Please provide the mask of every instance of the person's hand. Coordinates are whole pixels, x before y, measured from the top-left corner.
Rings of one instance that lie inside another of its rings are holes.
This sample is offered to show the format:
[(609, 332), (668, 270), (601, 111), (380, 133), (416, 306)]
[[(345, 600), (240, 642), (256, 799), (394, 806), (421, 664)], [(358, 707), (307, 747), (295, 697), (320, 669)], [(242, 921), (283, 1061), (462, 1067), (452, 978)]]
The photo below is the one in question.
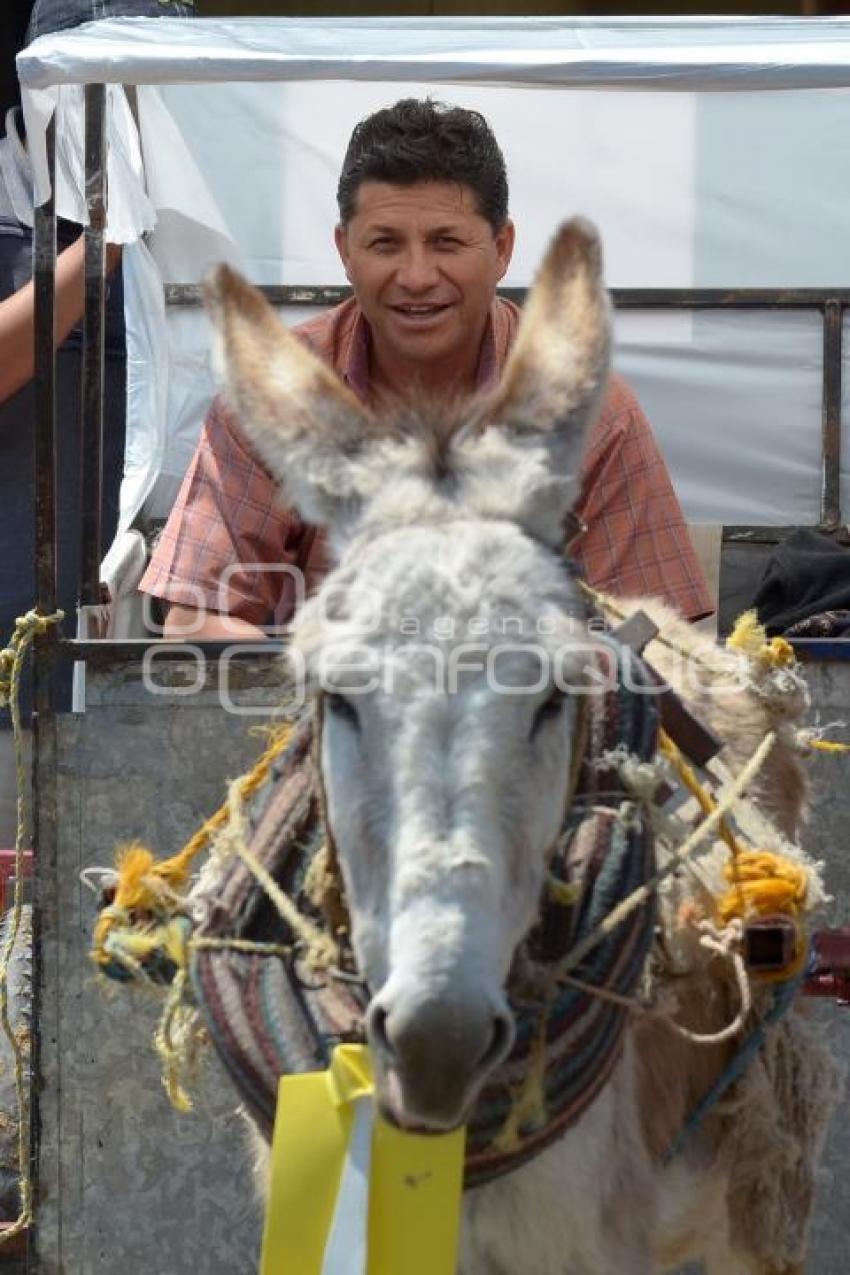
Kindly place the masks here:
[[(0, 404), (32, 378), (34, 369), (34, 287), (31, 281), (15, 293), (0, 303)], [(57, 257), (55, 280), (55, 338), (58, 346), (82, 316), (84, 306), (85, 240), (82, 234)], [(107, 274), (113, 272), (121, 261), (122, 245), (106, 243), (105, 262)]]

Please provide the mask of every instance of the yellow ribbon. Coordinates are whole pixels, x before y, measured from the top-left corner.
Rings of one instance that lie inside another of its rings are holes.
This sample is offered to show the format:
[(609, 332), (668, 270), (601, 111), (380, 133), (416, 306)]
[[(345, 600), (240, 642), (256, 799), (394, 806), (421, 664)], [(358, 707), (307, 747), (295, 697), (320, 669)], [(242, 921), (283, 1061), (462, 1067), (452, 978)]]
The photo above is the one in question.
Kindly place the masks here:
[(368, 1051), (364, 1046), (343, 1045), (336, 1048), (328, 1071), (280, 1078), (260, 1275), (331, 1275), (342, 1252), (346, 1255), (345, 1275), (456, 1275), (465, 1136), (463, 1129), (439, 1137), (403, 1133), (380, 1118), (374, 1110), (374, 1086)]

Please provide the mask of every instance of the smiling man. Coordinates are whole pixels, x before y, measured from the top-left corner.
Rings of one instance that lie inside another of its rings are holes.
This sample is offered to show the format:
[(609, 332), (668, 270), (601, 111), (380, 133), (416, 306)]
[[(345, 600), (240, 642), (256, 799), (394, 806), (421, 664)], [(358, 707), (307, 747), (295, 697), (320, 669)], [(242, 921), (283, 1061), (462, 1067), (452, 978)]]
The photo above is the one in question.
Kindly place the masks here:
[[(485, 387), (500, 375), (518, 327), (519, 309), (495, 292), (511, 261), (515, 232), (508, 214), (508, 185), (503, 156), (488, 123), (478, 112), (407, 98), (364, 119), (354, 130), (344, 159), (337, 192), (339, 219), (334, 238), (354, 295), (350, 300), (295, 330), (373, 408), (418, 394), (457, 396)], [(165, 632), (170, 636), (239, 640), (266, 637), (264, 626), (288, 622), (298, 597), (294, 569), (303, 573), (309, 590), (328, 567), (321, 530), (303, 525), (297, 514), (281, 505), (275, 482), (241, 436), (238, 423), (218, 399), (210, 409), (195, 456), (140, 588), (169, 603)], [(665, 598), (690, 620), (710, 613), (712, 605), (668, 473), (636, 398), (622, 379), (613, 375), (583, 463), (581, 494), (576, 511), (587, 528), (572, 549), (593, 585), (622, 594), (654, 594)]]
[(360, 185), (350, 216), (336, 227), (336, 244), (371, 336), (370, 389), (371, 397), (387, 391), (404, 396), (418, 382), (446, 390), (473, 391), (483, 338), (496, 288), (510, 261), (514, 239), (513, 223), (507, 218), (495, 229), (481, 212), (471, 188), (437, 181), (421, 182), (407, 189), (385, 182), (367, 181)]

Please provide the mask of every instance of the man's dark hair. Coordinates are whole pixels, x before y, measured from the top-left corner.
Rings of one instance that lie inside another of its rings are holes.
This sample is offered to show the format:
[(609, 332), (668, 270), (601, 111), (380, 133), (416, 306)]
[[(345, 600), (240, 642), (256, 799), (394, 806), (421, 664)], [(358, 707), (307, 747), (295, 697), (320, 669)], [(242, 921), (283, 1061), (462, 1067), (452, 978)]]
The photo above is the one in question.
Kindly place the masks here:
[(425, 181), (453, 182), (469, 187), (475, 195), (478, 211), (497, 233), (508, 217), (508, 186), (504, 158), (489, 124), (479, 112), (428, 100), (407, 98), (367, 116), (354, 129), (344, 159), (338, 185), (337, 196), (341, 223), (346, 225), (355, 213), (358, 188), (365, 181), (375, 181), (401, 185), (411, 185)]

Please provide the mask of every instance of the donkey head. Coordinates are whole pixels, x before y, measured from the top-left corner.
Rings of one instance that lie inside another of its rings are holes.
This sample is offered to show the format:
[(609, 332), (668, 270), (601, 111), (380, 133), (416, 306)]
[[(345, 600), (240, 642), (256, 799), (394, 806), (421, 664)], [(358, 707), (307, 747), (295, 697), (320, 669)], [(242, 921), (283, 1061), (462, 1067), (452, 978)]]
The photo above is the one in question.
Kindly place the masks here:
[(584, 440), (602, 395), (608, 366), (609, 318), (597, 236), (590, 225), (575, 219), (559, 231), (545, 258), (500, 385), (492, 392), (455, 405), (420, 404), (375, 417), (279, 323), (260, 295), (225, 266), (209, 287), (227, 393), (247, 435), (306, 519), (328, 526), (338, 566), (294, 621), (291, 646), (322, 706), (321, 765), (330, 827), (340, 856), (357, 960), (373, 994), (366, 1019), (381, 1106), (399, 1124), (436, 1131), (463, 1122), (485, 1078), (512, 1044), (513, 1025), (504, 989), (514, 951), (537, 917), (548, 855), (563, 823), (577, 699), (568, 692), (586, 680), (582, 600), (562, 558), (563, 524), (577, 493)]

